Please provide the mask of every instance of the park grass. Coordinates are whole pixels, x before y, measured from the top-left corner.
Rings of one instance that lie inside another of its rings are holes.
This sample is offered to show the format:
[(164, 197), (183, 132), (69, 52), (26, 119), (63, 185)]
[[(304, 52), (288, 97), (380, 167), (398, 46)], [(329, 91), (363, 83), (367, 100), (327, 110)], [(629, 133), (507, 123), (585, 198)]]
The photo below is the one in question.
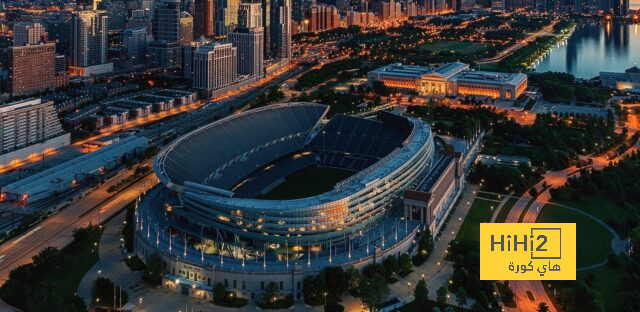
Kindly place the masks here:
[[(623, 298), (623, 294), (620, 290), (620, 285), (621, 279), (625, 273), (625, 268), (634, 264), (624, 255), (618, 255), (616, 258), (619, 265), (616, 269), (606, 265), (592, 270), (577, 272), (577, 280), (584, 280), (588, 279), (592, 280), (591, 287), (600, 293), (604, 301), (606, 311), (624, 311), (622, 306)], [(551, 288), (556, 289), (561, 298), (569, 298), (562, 303), (566, 311), (576, 311), (574, 304), (572, 301), (576, 281), (550, 281)]]
[[(636, 218), (633, 212), (617, 204), (605, 195), (601, 194), (593, 194), (595, 195), (585, 196), (577, 200), (573, 200), (562, 198), (553, 198), (552, 201), (581, 210), (601, 220), (610, 225), (617, 224), (623, 224), (626, 220)], [(622, 233), (616, 226), (612, 226), (621, 236), (625, 236), (628, 233)]]
[(422, 51), (432, 51), (437, 53), (444, 51), (453, 51), (467, 55), (472, 55), (483, 50), (487, 48), (486, 44), (476, 42), (460, 41), (436, 41), (432, 43), (426, 43), (419, 46), (418, 49)]
[(270, 199), (275, 200), (304, 198), (320, 194), (329, 191), (339, 182), (353, 175), (356, 172), (343, 169), (327, 167), (308, 167), (292, 174), (286, 178), (286, 180), (263, 195), (258, 197), (262, 199)]
[(577, 267), (581, 267), (594, 264), (605, 260), (611, 252), (611, 245), (612, 235), (602, 225), (591, 219), (579, 213), (565, 208), (561, 206), (547, 204), (543, 208), (537, 219), (537, 223), (576, 223), (577, 245), (576, 247), (577, 257), (576, 261)]
[(456, 240), (463, 240), (479, 242), (480, 230), (480, 223), (484, 223), (489, 222), (492, 214), (492, 207), (497, 207), (498, 203), (493, 201), (478, 199), (476, 198), (473, 202), (465, 219), (456, 236)]
[(502, 208), (498, 214), (496, 218), (495, 223), (504, 223), (506, 220), (510, 211), (514, 205), (515, 205), (519, 198), (517, 197), (512, 197), (507, 200), (507, 201)]
[(498, 63), (499, 62), (496, 62), (492, 63), (488, 63), (478, 64), (478, 70), (489, 71), (500, 71), (501, 69), (501, 68)]

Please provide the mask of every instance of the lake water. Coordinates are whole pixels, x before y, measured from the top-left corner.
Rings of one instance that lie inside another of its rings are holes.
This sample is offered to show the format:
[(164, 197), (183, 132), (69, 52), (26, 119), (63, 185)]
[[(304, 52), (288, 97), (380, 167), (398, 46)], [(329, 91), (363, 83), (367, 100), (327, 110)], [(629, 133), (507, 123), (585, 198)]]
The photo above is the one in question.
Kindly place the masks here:
[(636, 65), (640, 66), (640, 24), (628, 24), (613, 22), (606, 23), (591, 23), (579, 25), (571, 36), (565, 41), (555, 46), (535, 67), (537, 72), (554, 71), (570, 73), (579, 78), (592, 78), (599, 75), (600, 71), (622, 72), (626, 69)]

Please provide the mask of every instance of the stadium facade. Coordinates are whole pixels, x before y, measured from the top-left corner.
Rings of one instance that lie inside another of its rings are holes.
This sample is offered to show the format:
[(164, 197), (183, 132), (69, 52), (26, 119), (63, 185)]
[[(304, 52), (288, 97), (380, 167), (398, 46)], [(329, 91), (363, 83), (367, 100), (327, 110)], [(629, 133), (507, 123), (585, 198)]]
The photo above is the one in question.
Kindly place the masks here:
[[(135, 252), (144, 260), (156, 252), (168, 263), (163, 285), (188, 295), (209, 299), (214, 285), (221, 283), (238, 296), (258, 301), (270, 281), (279, 286), (281, 296), (292, 296), (294, 300), (302, 300), (303, 278), (331, 265), (352, 266), (358, 269), (392, 255), (413, 251), (417, 236), (426, 225), (420, 220), (406, 217), (409, 211), (396, 207), (406, 190), (417, 185), (433, 172), (436, 148), (429, 125), (417, 119), (404, 117), (387, 112), (380, 112), (376, 120), (336, 114), (326, 123), (327, 106), (313, 103), (291, 103), (264, 107), (228, 117), (204, 126), (174, 141), (160, 152), (154, 164), (154, 171), (162, 183), (141, 199), (136, 210)], [(353, 175), (337, 183), (330, 191), (304, 198), (269, 200), (260, 197), (294, 173), (311, 166), (339, 168), (352, 171)]]

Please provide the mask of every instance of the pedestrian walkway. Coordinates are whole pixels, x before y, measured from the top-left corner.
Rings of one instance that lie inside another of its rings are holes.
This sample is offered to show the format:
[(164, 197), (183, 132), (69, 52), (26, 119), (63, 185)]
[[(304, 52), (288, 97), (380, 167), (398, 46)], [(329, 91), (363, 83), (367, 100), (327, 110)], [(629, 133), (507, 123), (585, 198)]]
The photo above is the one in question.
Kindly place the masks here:
[(513, 190), (512, 192), (505, 196), (503, 198), (497, 207), (493, 212), (493, 213), (489, 222), (491, 223), (495, 223), (496, 220), (501, 211), (505, 205), (514, 193)]
[[(419, 280), (425, 278), (429, 292), (429, 298), (435, 301), (436, 297), (437, 289), (444, 285), (448, 284), (450, 277), (454, 270), (453, 263), (445, 260), (450, 242), (455, 239), (457, 232), (463, 223), (466, 216), (476, 196), (478, 187), (475, 185), (468, 184), (457, 205), (439, 234), (434, 239), (434, 249), (428, 260), (419, 267), (414, 267), (412, 273), (395, 283), (390, 285), (390, 297), (398, 297), (406, 303), (413, 301), (413, 293), (415, 286)], [(455, 301), (455, 296), (451, 295), (447, 303), (453, 305), (459, 305)], [(470, 307), (475, 301), (469, 298), (467, 307)]]

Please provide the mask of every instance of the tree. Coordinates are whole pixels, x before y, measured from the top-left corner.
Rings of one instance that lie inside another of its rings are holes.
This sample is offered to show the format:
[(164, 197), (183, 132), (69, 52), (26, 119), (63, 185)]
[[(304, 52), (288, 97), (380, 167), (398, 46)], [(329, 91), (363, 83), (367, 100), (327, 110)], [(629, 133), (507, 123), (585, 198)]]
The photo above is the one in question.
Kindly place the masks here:
[(428, 256), (430, 255), (432, 251), (434, 246), (433, 237), (431, 233), (429, 228), (426, 228), (420, 237), (418, 244), (418, 253), (414, 256), (413, 263), (414, 265), (418, 266), (427, 260)]
[(347, 289), (348, 283), (345, 273), (341, 267), (337, 266), (333, 266), (331, 267), (327, 267), (323, 270), (325, 277), (326, 289), (333, 299), (338, 300), (341, 296)]
[(404, 252), (406, 253), (401, 254), (398, 260), (398, 269), (400, 273), (402, 276), (406, 276), (408, 274), (412, 271), (413, 265), (411, 259), (411, 258), (408, 253)]
[(640, 226), (636, 226), (630, 233), (630, 240), (634, 251), (632, 255), (636, 258), (640, 258)]
[(458, 305), (463, 307), (466, 306), (467, 302), (467, 295), (465, 290), (461, 287), (459, 287), (456, 293), (456, 300), (458, 304)]
[(335, 301), (330, 301), (332, 302), (328, 302), (324, 307), (324, 312), (344, 312), (344, 308), (342, 305)]
[(125, 304), (128, 300), (128, 293), (124, 290), (118, 290), (117, 287), (109, 278), (100, 277), (95, 280), (91, 289), (92, 294), (92, 298), (95, 302), (99, 298), (100, 305), (110, 307), (115, 306), (119, 306), (120, 303)]
[(166, 264), (159, 255), (154, 253), (147, 259), (147, 265), (145, 268), (143, 275), (143, 279), (152, 286), (156, 286), (161, 284), (165, 269)]
[(34, 268), (34, 274), (38, 275), (51, 270), (55, 270), (59, 265), (62, 260), (62, 256), (60, 251), (57, 248), (49, 246), (41, 250), (36, 256), (32, 257)]
[(271, 282), (265, 287), (265, 291), (262, 298), (262, 305), (272, 308), (275, 308), (275, 305), (278, 298), (278, 294), (279, 288), (275, 282)]
[(213, 291), (214, 302), (220, 302), (225, 300), (226, 298), (227, 293), (226, 288), (222, 283), (217, 283), (214, 288)]
[(395, 256), (396, 255), (391, 255), (384, 259), (383, 264), (384, 267), (390, 276), (391, 276), (395, 275), (398, 271), (398, 262)]
[(549, 312), (549, 308), (547, 304), (544, 302), (540, 302), (539, 306), (538, 304), (537, 312)]
[(428, 290), (426, 282), (424, 279), (420, 279), (416, 285), (416, 286), (414, 290), (414, 297), (417, 305), (419, 306), (423, 306), (427, 304), (429, 299), (428, 298)]
[(359, 284), (358, 288), (361, 300), (365, 306), (369, 308), (370, 311), (374, 311), (381, 304), (388, 294), (389, 290), (388, 286), (384, 277), (374, 272), (371, 276), (366, 276), (362, 278)]
[(448, 292), (445, 286), (441, 286), (437, 291), (437, 302), (442, 306), (444, 306), (447, 300), (447, 294)]
[(348, 289), (352, 289), (356, 287), (357, 287), (360, 276), (360, 274), (358, 270), (351, 266), (345, 270), (345, 274), (347, 278)]

